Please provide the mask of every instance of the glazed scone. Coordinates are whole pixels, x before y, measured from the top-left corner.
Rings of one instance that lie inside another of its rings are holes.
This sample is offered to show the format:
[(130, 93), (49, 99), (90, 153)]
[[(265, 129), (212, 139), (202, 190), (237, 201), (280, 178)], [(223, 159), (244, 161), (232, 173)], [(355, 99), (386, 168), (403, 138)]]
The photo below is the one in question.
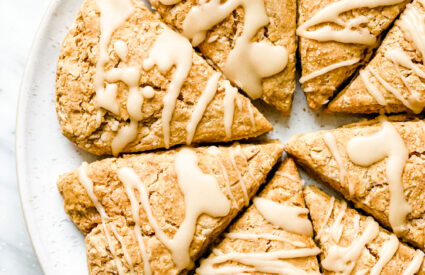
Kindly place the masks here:
[(279, 158), (283, 150), (283, 145), (277, 141), (269, 141), (264, 143), (252, 144), (234, 144), (229, 146), (192, 148), (184, 147), (172, 150), (134, 155), (126, 155), (122, 158), (108, 158), (88, 165), (84, 163), (78, 170), (62, 175), (58, 180), (58, 188), (64, 199), (65, 211), (76, 225), (86, 235), (87, 255), (90, 274), (116, 273), (121, 267), (125, 275), (131, 273), (131, 267), (138, 274), (149, 274), (149, 270), (154, 274), (177, 274), (193, 267), (192, 263), (203, 253), (208, 246), (227, 226), (243, 207), (247, 205)]
[(63, 42), (58, 62), (56, 88), (56, 108), (62, 133), (81, 148), (97, 155), (116, 155), (121, 152), (135, 152), (160, 148), (167, 148), (176, 144), (210, 142), (221, 142), (258, 136), (271, 130), (272, 126), (251, 103), (249, 99), (238, 93), (236, 88), (194, 51), (189, 41), (166, 26), (140, 1), (130, 0), (86, 0), (80, 10), (76, 20)]
[(415, 0), (411, 5), (410, 3), (389, 32), (372, 60), (361, 70), (359, 75), (329, 104), (327, 110), (331, 112), (366, 113), (376, 113), (380, 112), (391, 113), (407, 112), (420, 113), (425, 106), (425, 88), (423, 80), (425, 78), (423, 53), (425, 55), (425, 45), (417, 39), (425, 35), (425, 23), (423, 19), (425, 15), (425, 8), (421, 1)]
[(368, 61), (374, 48), (378, 46), (381, 35), (405, 7), (409, 0), (370, 1), (345, 0), (329, 0), (312, 2), (311, 0), (298, 0), (298, 11), (299, 15), (297, 33), (300, 37), (299, 48), (301, 61), (302, 75), (300, 81), (305, 92), (309, 107), (314, 110), (318, 109), (329, 100), (360, 66)]
[(295, 34), (296, 24), (296, 0), (255, 0), (251, 1), (229, 0), (223, 1), (215, 0), (200, 2), (189, 0), (174, 1), (164, 0), (151, 0), (151, 4), (158, 12), (166, 23), (175, 28), (191, 40), (193, 45), (198, 47), (202, 54), (224, 73), (232, 82), (253, 98), (261, 98), (267, 103), (272, 105), (285, 115), (289, 114), (295, 88), (296, 38)]
[(253, 204), (232, 224), (221, 242), (213, 248), (212, 253), (200, 261), (200, 267), (196, 270), (196, 274), (239, 274), (243, 273), (256, 274), (320, 274), (316, 255), (321, 252), (316, 246), (312, 238), (313, 230), (304, 201), (302, 190), (303, 185), (293, 160), (287, 158), (261, 193), (253, 199)]
[(425, 239), (425, 168), (425, 126), (424, 121), (418, 120), (407, 121), (402, 117), (395, 117), (386, 122), (383, 118), (348, 125), (340, 128), (298, 135), (290, 139), (286, 146), (286, 151), (302, 165), (342, 194), (347, 199), (353, 201), (356, 206), (373, 216), (386, 227), (391, 229), (401, 238), (424, 251)]
[(347, 206), (346, 201), (341, 201), (327, 194), (316, 187), (308, 186), (304, 192), (307, 206), (310, 210), (310, 214), (314, 229), (316, 233), (316, 239), (322, 251), (320, 255), (320, 263), (324, 274), (355, 274), (388, 275), (401, 274), (406, 275), (421, 274), (425, 274), (425, 268), (423, 264), (424, 253), (419, 250), (416, 251), (407, 245), (400, 242), (395, 235), (380, 227), (376, 221), (371, 217), (367, 217), (362, 215), (355, 210)]

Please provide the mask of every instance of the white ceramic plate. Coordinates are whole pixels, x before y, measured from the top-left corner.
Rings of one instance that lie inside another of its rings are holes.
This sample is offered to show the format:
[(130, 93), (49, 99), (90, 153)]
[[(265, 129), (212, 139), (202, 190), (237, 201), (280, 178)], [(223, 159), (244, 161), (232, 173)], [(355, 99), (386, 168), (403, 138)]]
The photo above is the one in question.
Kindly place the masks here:
[[(45, 274), (87, 274), (86, 257), (83, 236), (73, 224), (63, 210), (63, 201), (55, 186), (58, 175), (76, 169), (83, 160), (90, 162), (97, 158), (85, 152), (76, 147), (61, 134), (55, 111), (55, 82), (56, 64), (61, 42), (72, 23), (83, 0), (54, 0), (50, 5), (42, 22), (31, 51), (22, 83), (17, 119), (16, 140), (16, 149), (17, 171), (22, 205), (29, 233), (35, 250)], [(316, 130), (336, 127), (358, 119), (352, 117), (314, 114), (308, 110), (302, 90), (298, 86), (296, 91), (292, 114), (289, 118), (284, 118), (277, 112), (263, 103), (255, 102), (258, 107), (274, 125), (276, 129), (268, 136), (284, 141), (294, 134)], [(316, 183), (303, 174), (304, 178), (308, 184)]]

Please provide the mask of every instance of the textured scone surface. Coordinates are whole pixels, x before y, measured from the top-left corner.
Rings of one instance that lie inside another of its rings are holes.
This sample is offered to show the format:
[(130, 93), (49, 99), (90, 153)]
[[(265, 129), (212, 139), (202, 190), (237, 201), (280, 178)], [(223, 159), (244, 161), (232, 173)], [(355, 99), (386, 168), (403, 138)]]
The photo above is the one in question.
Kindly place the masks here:
[[(130, 119), (126, 105), (129, 89), (123, 82), (118, 82), (117, 99), (119, 106), (119, 114), (115, 115), (101, 108), (96, 105), (96, 91), (93, 83), (99, 54), (100, 16), (95, 0), (87, 0), (83, 5), (74, 24), (63, 42), (58, 62), (56, 88), (56, 108), (62, 133), (81, 148), (97, 155), (111, 154), (111, 143), (120, 128), (129, 124)], [(139, 1), (133, 1), (135, 11), (113, 34), (108, 47), (109, 61), (105, 66), (105, 71), (115, 68), (139, 67), (141, 72), (139, 87), (151, 86), (156, 91), (152, 99), (145, 98), (142, 107), (143, 116), (138, 125), (137, 137), (124, 148), (123, 152), (134, 152), (164, 147), (162, 119), (163, 100), (176, 69), (172, 69), (166, 73), (161, 73), (156, 66), (148, 71), (143, 71), (142, 66), (155, 42), (167, 27)], [(193, 143), (225, 141), (251, 137), (260, 135), (271, 130), (272, 126), (244, 95), (236, 94), (236, 104), (230, 138), (226, 136), (224, 124), (224, 111), (223, 102), (225, 91), (225, 80), (220, 76), (217, 92), (205, 111), (199, 123), (193, 139)], [(170, 124), (170, 145), (185, 143), (187, 134), (186, 128), (197, 102), (209, 79), (216, 71), (199, 55), (193, 52), (192, 59), (192, 66), (178, 97)], [(126, 41), (129, 53), (126, 62), (119, 59), (113, 48), (114, 43), (119, 40)]]
[[(332, 246), (330, 232), (330, 228), (336, 220), (342, 208), (342, 201), (335, 199), (332, 203), (332, 197), (316, 187), (309, 186), (304, 191), (306, 203), (309, 209), (314, 229), (316, 232), (322, 232), (318, 240), (319, 245), (323, 252), (320, 256), (321, 262), (328, 255), (330, 247)], [(367, 243), (356, 263), (352, 272), (353, 275), (363, 270), (370, 272), (379, 260), (379, 255), (382, 255), (383, 244), (389, 240), (391, 233), (379, 226), (379, 233), (372, 241)], [(340, 223), (343, 229), (338, 245), (343, 247), (347, 247), (354, 242), (359, 240), (359, 236), (365, 231), (366, 225), (366, 217), (360, 214), (354, 209), (347, 207), (344, 211), (343, 217)], [(415, 255), (415, 250), (404, 243), (399, 243), (398, 249), (388, 262), (384, 266), (380, 274), (402, 274), (409, 264), (413, 259)], [(425, 269), (423, 264), (416, 274), (425, 274)], [(338, 274), (324, 269), (324, 274)], [(327, 214), (331, 208), (330, 216)]]
[[(319, 109), (322, 105), (327, 103), (329, 99), (338, 89), (355, 71), (360, 66), (367, 63), (372, 53), (373, 48), (379, 45), (371, 46), (330, 41), (322, 42), (302, 37), (300, 37), (299, 49), (301, 60), (302, 76), (305, 76), (318, 70), (336, 63), (357, 58), (361, 61), (349, 66), (341, 67), (307, 81), (302, 84), (310, 108), (315, 110)], [(366, 8), (355, 9), (342, 14), (338, 17), (344, 21), (364, 16), (368, 19), (366, 25), (367, 28), (371, 34), (378, 38), (388, 27), (409, 1), (405, 1), (397, 5), (377, 7), (372, 9)], [(298, 27), (319, 11), (332, 3), (339, 1), (334, 0), (329, 0), (313, 2), (309, 0), (300, 0), (298, 8), (299, 12)], [(339, 27), (330, 23), (326, 23), (310, 28), (313, 30), (328, 25), (336, 29)]]
[[(346, 199), (353, 201), (355, 205), (372, 215), (385, 226), (390, 228), (389, 213), (390, 191), (386, 171), (387, 158), (377, 162), (370, 166), (365, 167), (354, 164), (348, 156), (346, 148), (347, 144), (354, 136), (369, 136), (381, 130), (383, 124), (378, 120), (372, 120), (351, 124), (341, 128), (298, 135), (291, 138), (286, 145), (286, 151), (297, 160), (300, 164), (344, 195)], [(391, 122), (403, 140), (410, 156), (405, 164), (401, 180), (405, 199), (412, 209), (411, 213), (407, 217), (407, 225), (408, 231), (403, 235), (403, 239), (423, 250), (425, 242), (424, 230), (422, 225), (425, 221), (425, 169), (425, 133), (424, 122), (419, 120), (412, 121), (395, 121)], [(324, 141), (325, 133), (331, 133), (335, 138), (338, 151), (346, 174), (344, 182), (341, 184), (340, 167)], [(349, 185), (353, 186), (353, 194), (349, 195)], [(403, 119), (399, 117), (390, 118), (390, 120)]]
[[(103, 206), (112, 223), (125, 235), (133, 250), (132, 262), (144, 270), (135, 240), (134, 227), (135, 223), (132, 215), (130, 201), (122, 184), (117, 175), (117, 170), (124, 167), (132, 168), (147, 188), (149, 195), (149, 202), (158, 224), (168, 237), (172, 238), (180, 226), (185, 216), (185, 204), (183, 194), (179, 187), (174, 164), (176, 154), (180, 149), (167, 151), (125, 156), (121, 158), (110, 158), (95, 162), (89, 165), (87, 169), (87, 175), (93, 182), (95, 195)], [(216, 218), (203, 214), (197, 220), (195, 233), (189, 249), (190, 256), (194, 261), (230, 222), (244, 205), (245, 201), (241, 184), (245, 185), (249, 197), (254, 195), (282, 153), (283, 147), (280, 142), (269, 142), (260, 144), (237, 144), (227, 147), (219, 146), (218, 150), (205, 147), (194, 148), (199, 161), (198, 165), (204, 174), (214, 175), (223, 193), (232, 201), (230, 213), (226, 217)], [(101, 218), (85, 189), (78, 179), (77, 170), (63, 175), (58, 180), (58, 188), (64, 199), (66, 212), (81, 231), (86, 234), (87, 251), (91, 273), (105, 272), (115, 268), (104, 234), (99, 228)], [(178, 272), (169, 251), (155, 236), (155, 232), (151, 226), (144, 211), (140, 211), (141, 230), (143, 237), (146, 241), (147, 251), (151, 252), (150, 263), (153, 270), (158, 270), (172, 274)], [(118, 256), (123, 259), (122, 251)], [(121, 251), (118, 243), (117, 250)]]
[[(386, 82), (397, 90), (402, 96), (406, 100), (414, 96), (420, 105), (425, 105), (425, 87), (420, 77), (409, 69), (395, 64), (390, 59), (385, 56), (388, 51), (395, 50), (402, 50), (419, 68), (424, 69), (424, 60), (419, 50), (406, 37), (398, 23), (401, 19), (398, 19), (383, 41), (372, 60), (366, 66), (367, 72), (371, 69), (379, 74)], [(332, 112), (365, 113), (377, 113), (382, 110), (388, 113), (413, 112), (406, 105), (396, 98), (394, 94), (387, 89), (374, 76), (369, 78), (371, 82), (379, 91), (385, 99), (386, 104), (381, 106), (368, 90), (364, 82), (361, 77), (357, 76), (329, 105), (327, 109)], [(419, 1), (415, 1), (410, 5), (418, 12), (424, 16), (425, 10)], [(400, 78), (399, 71), (405, 78), (404, 80)]]
[[(259, 237), (252, 239), (246, 239), (234, 238), (224, 235), (224, 239), (217, 245), (213, 248), (213, 252), (205, 260), (212, 259), (216, 256), (215, 250), (218, 250), (225, 255), (232, 252), (249, 253), (265, 253), (277, 251), (300, 249), (292, 243), (299, 242), (305, 244), (305, 248), (315, 248), (316, 246), (312, 237), (290, 232), (268, 222), (262, 215), (255, 205), (251, 205), (229, 228), (226, 232), (231, 233), (239, 233), (259, 235), (260, 234), (270, 234), (274, 236), (289, 240), (291, 242), (263, 239)], [(295, 165), (292, 159), (287, 158), (277, 171), (271, 180), (260, 193), (258, 197), (270, 200), (277, 203), (287, 206), (305, 207), (302, 189), (302, 183)], [(308, 272), (319, 272), (319, 267), (316, 255), (305, 257), (282, 259), (281, 261), (289, 263), (296, 267)], [(250, 267), (249, 264), (244, 265), (235, 261), (227, 261), (213, 266), (218, 269), (225, 266)], [(260, 272), (254, 272), (251, 274), (264, 274)], [(201, 270), (204, 260), (201, 260)]]
[[(296, 0), (264, 0), (265, 9), (270, 22), (266, 27), (260, 29), (252, 41), (263, 41), (278, 46), (282, 46), (287, 49), (289, 57), (288, 63), (285, 69), (281, 72), (270, 77), (264, 78), (262, 82), (263, 90), (263, 94), (262, 99), (268, 103), (274, 106), (283, 114), (288, 115), (291, 109), (292, 98), (295, 88), (295, 67), (296, 59), (295, 54), (297, 46), (295, 33), (296, 25)], [(240, 36), (243, 29), (245, 12), (242, 7), (239, 7), (221, 22), (208, 31), (204, 42), (199, 45), (199, 49), (205, 57), (209, 59), (219, 68), (223, 71), (229, 53), (234, 49), (236, 38)], [(183, 27), (183, 23), (187, 13), (197, 5), (195, 0), (184, 0), (174, 5), (169, 6), (161, 4), (158, 0), (151, 0), (152, 4), (166, 23), (176, 28), (177, 30), (182, 31)], [(211, 37), (219, 37), (215, 40), (211, 42)]]

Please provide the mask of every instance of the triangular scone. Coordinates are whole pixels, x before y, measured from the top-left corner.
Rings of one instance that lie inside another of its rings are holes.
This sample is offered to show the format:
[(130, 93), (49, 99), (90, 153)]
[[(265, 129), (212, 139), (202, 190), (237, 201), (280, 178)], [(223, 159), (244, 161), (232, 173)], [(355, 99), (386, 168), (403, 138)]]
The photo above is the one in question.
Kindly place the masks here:
[(318, 109), (330, 99), (341, 86), (357, 69), (361, 65), (368, 61), (374, 48), (378, 46), (380, 36), (410, 1), (404, 0), (367, 1), (347, 0), (333, 0), (319, 1), (313, 4), (310, 0), (300, 0), (298, 9), (299, 15), (297, 33), (300, 37), (299, 50), (301, 59), (302, 75), (300, 81), (307, 97), (309, 107), (314, 110)]
[(421, 37), (425, 36), (425, 8), (421, 1), (415, 0), (411, 5), (410, 3), (389, 32), (374, 57), (370, 62), (360, 73), (329, 105), (327, 109), (332, 112), (365, 113), (375, 113), (383, 111), (387, 113), (409, 112), (420, 113), (425, 106), (425, 86), (423, 82), (425, 78), (425, 71), (424, 62), (425, 46), (421, 41)]
[[(58, 62), (57, 75), (56, 107), (63, 134), (83, 149), (97, 155), (112, 154), (116, 155), (120, 152), (135, 152), (173, 146), (177, 144), (226, 141), (258, 136), (271, 130), (272, 126), (247, 98), (238, 93), (236, 88), (194, 51), (188, 40), (170, 29), (157, 18), (141, 1), (129, 0), (87, 0), (83, 5), (73, 26), (63, 42)], [(102, 34), (100, 22), (104, 22)]]
[(274, 176), (261, 193), (253, 199), (254, 203), (232, 224), (221, 242), (213, 248), (212, 252), (207, 258), (200, 260), (200, 266), (197, 270), (197, 274), (237, 274), (254, 272), (275, 274), (305, 274), (320, 273), (316, 255), (320, 252), (312, 238), (313, 230), (304, 201), (302, 190), (303, 185), (295, 165), (292, 159), (286, 159), (277, 171)]
[(360, 214), (355, 210), (347, 206), (346, 201), (341, 201), (327, 194), (316, 187), (309, 186), (305, 188), (305, 201), (310, 211), (310, 215), (316, 235), (316, 239), (322, 251), (320, 255), (320, 263), (324, 274), (380, 274), (384, 275), (403, 274), (425, 274), (425, 268), (423, 264), (424, 253), (419, 250), (416, 251), (407, 245), (400, 242), (395, 235), (380, 227), (376, 221), (371, 217), (367, 217)]
[[(58, 188), (65, 201), (65, 210), (79, 229), (87, 235), (87, 250), (91, 274), (116, 272), (121, 264), (127, 272), (130, 268), (123, 249), (132, 249), (130, 262), (138, 275), (151, 269), (153, 273), (174, 274), (193, 267), (191, 263), (196, 260), (207, 247), (226, 227), (256, 192), (280, 157), (283, 150), (282, 144), (276, 140), (257, 144), (234, 144), (230, 146), (216, 146), (194, 148), (185, 147), (172, 150), (134, 155), (127, 155), (122, 158), (108, 158), (88, 165), (84, 163), (78, 170), (59, 176)], [(131, 243), (130, 248), (121, 246), (119, 238), (125, 238), (124, 244)], [(127, 232), (134, 232), (134, 236), (128, 236)], [(116, 237), (113, 228), (118, 227)], [(115, 227), (109, 227), (108, 223), (113, 223)], [(118, 247), (113, 249), (115, 243)]]
[(211, 61), (235, 84), (253, 98), (261, 98), (266, 102), (274, 106), (285, 115), (289, 114), (295, 88), (296, 40), (295, 32), (296, 26), (296, 0), (255, 0), (251, 1), (229, 0), (222, 1), (216, 0), (207, 1), (175, 0), (151, 0), (152, 5), (158, 12), (166, 23), (174, 27), (191, 40), (193, 45), (198, 47), (202, 54)]
[(420, 120), (396, 122), (388, 119), (392, 122), (373, 120), (352, 124), (341, 128), (298, 135), (290, 139), (286, 146), (287, 152), (314, 174), (343, 194), (345, 198), (353, 201), (355, 205), (373, 216), (385, 226), (390, 228), (402, 238), (417, 247), (423, 249), (425, 244), (425, 209), (424, 200), (425, 178), (425, 122)]

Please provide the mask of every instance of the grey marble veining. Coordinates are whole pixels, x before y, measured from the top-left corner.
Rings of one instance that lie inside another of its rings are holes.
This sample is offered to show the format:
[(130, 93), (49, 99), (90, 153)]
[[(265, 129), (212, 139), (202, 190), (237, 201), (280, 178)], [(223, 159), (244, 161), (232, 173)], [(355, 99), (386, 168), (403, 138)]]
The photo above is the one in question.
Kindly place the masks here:
[(15, 169), (14, 146), (15, 120), (20, 81), (23, 73), (30, 47), (41, 19), (49, 3), (49, 0), (30, 0), (6, 1), (0, 0), (0, 119), (1, 123), (0, 132), (0, 256), (0, 274), (12, 275), (17, 274), (43, 274), (34, 253), (26, 230), (19, 199)]

